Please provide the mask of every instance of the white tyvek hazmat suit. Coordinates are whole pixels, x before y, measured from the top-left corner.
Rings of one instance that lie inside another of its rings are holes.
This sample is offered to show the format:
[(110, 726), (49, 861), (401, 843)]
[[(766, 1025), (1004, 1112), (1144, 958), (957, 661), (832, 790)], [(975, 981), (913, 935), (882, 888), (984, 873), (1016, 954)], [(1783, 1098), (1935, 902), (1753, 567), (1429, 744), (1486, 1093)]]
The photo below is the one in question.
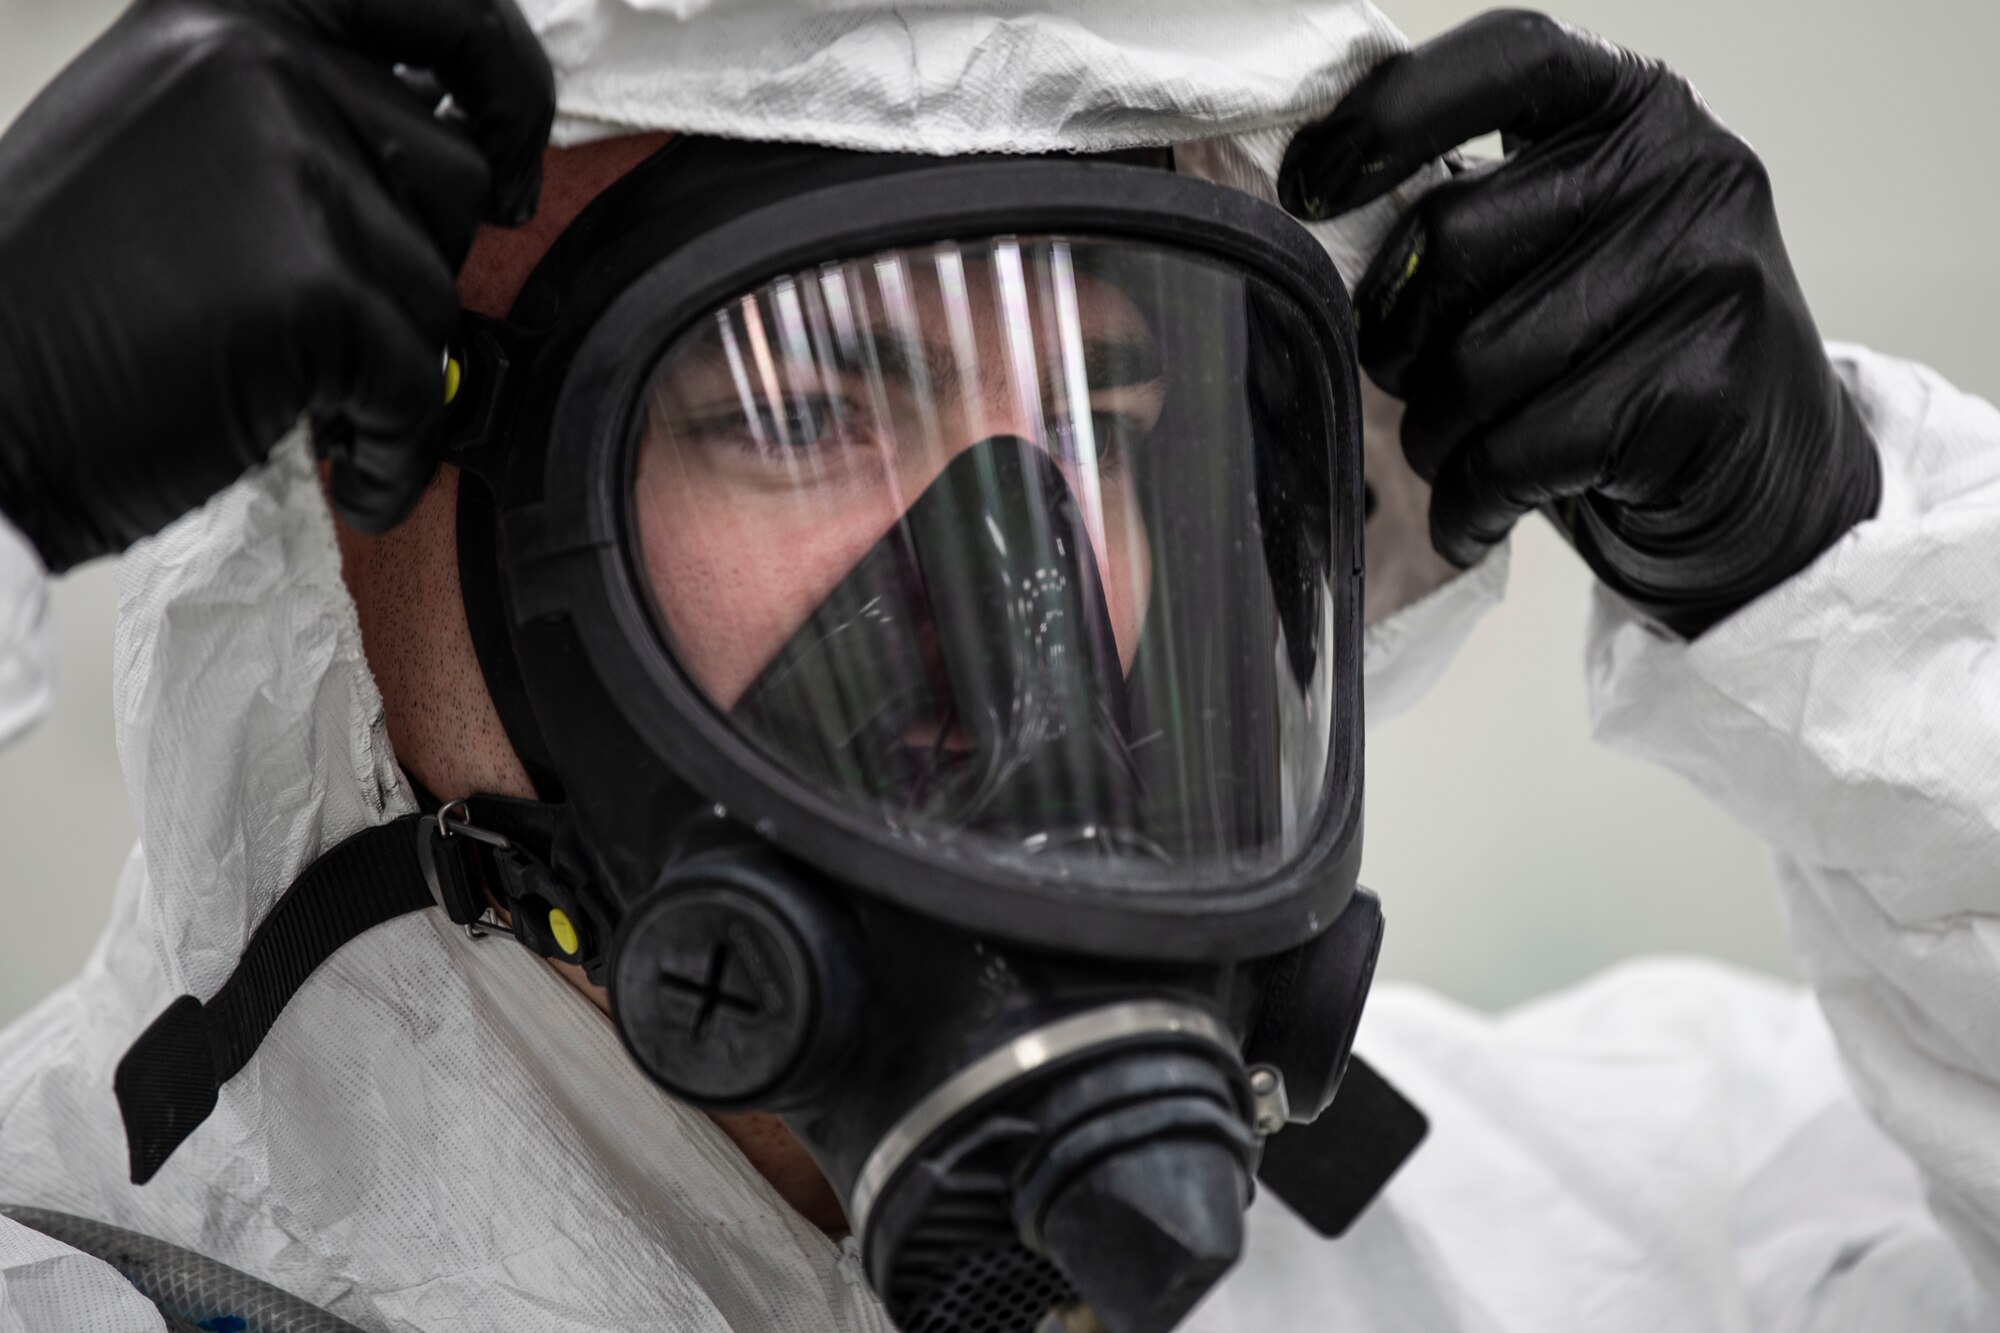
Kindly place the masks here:
[[(1324, 1244), (1267, 1196), (1252, 1209), (1247, 1258), (1188, 1325), (1205, 1333), (1293, 1330), (1968, 1330), (2000, 1327), (2000, 764), (2000, 676), (1988, 668), (2000, 606), (2000, 413), (1919, 368), (1845, 348), (1835, 355), (1883, 450), (1883, 509), (1792, 580), (1689, 646), (1659, 638), (1602, 595), (1592, 629), (1591, 678), (1598, 733), (1685, 773), (1776, 845), (1799, 947), (1819, 997), (1696, 962), (1639, 964), (1495, 1019), (1406, 987), (1377, 989), (1361, 1048), (1432, 1116), (1431, 1140), (1344, 1241)], [(296, 437), (257, 472), (128, 557), (122, 570), (116, 721), (142, 834), (85, 973), (0, 1035), (0, 1197), (86, 1215), (186, 1245), (268, 1279), (373, 1331), (884, 1329), (854, 1255), (798, 1218), (703, 1117), (671, 1103), (634, 1069), (599, 1013), (527, 952), (421, 914), (376, 927), (313, 974), (206, 1122), (146, 1188), (130, 1186), (110, 1076), (125, 1047), (176, 994), (212, 995), (275, 899), (319, 853), (356, 829), (409, 810), (317, 484)], [(1307, 7), (1075, 4), (1054, 15), (989, 3), (898, 12), (661, 0), (537, 0), (527, 6), (561, 72), (566, 136), (645, 125), (928, 151), (1177, 143), (1182, 167), (1262, 191), (1290, 127), (1331, 102), (1398, 39), (1372, 8), (1333, 0)], [(1369, 460), (1382, 506), (1370, 532), (1370, 716), (1413, 701), (1500, 593), (1505, 552), (1448, 581), (1424, 540), (1421, 493), (1379, 430)], [(160, 1318), (107, 1266), (0, 1220), (0, 1333), (160, 1329)], [(31, 553), (0, 523), (0, 731), (25, 725), (48, 693), (40, 579)], [(1352, 280), (1394, 202), (1319, 232)]]

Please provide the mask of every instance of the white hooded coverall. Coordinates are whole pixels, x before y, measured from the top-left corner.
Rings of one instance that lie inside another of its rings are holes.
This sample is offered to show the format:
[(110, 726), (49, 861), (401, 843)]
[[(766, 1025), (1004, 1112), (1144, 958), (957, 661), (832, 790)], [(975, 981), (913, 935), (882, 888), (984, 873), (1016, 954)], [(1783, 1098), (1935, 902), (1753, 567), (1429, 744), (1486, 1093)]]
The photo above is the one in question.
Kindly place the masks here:
[[(1797, 576), (1690, 645), (1659, 636), (1600, 593), (1590, 636), (1593, 721), (1602, 739), (1680, 771), (1772, 843), (1810, 993), (1699, 962), (1639, 963), (1495, 1019), (1405, 986), (1376, 989), (1360, 1049), (1432, 1118), (1431, 1138), (1345, 1240), (1323, 1243), (1267, 1194), (1252, 1208), (1246, 1259), (1187, 1325), (1200, 1333), (1555, 1333), (1564, 1329), (1782, 1333), (2000, 1329), (2000, 473), (2000, 413), (1921, 368), (1846, 347), (1833, 352), (1881, 447), (1882, 509)], [(123, 560), (115, 701), (120, 753), (141, 828), (106, 931), (82, 974), (0, 1035), (0, 1199), (82, 1214), (202, 1251), (381, 1333), (885, 1330), (854, 1253), (798, 1218), (705, 1118), (666, 1099), (636, 1070), (599, 1012), (527, 951), (419, 913), (369, 931), (313, 974), (206, 1122), (147, 1187), (130, 1185), (111, 1072), (130, 1042), (178, 994), (213, 995), (274, 900), (324, 849), (414, 805), (393, 758), (317, 481), (296, 435), (258, 471)], [(674, 0), (538, 0), (525, 6), (559, 68), (565, 136), (640, 126), (938, 152), (1175, 143), (1180, 167), (1264, 193), (1290, 127), (1324, 108), (1401, 39), (1366, 5), (1070, 4), (1057, 16), (992, 4), (895, 12)], [(1394, 438), (1376, 438), (1369, 466), (1385, 502), (1369, 535), (1371, 600), (1409, 603), (1373, 623), (1366, 647), (1371, 718), (1420, 694), (1504, 584), (1505, 551), (1441, 586), (1416, 505), (1398, 505)], [(110, 1267), (0, 1219), (0, 1333), (112, 1333), (164, 1325)], [(31, 551), (0, 522), (0, 734), (31, 722), (48, 694), (42, 580)], [(1318, 232), (1352, 281), (1396, 201)]]

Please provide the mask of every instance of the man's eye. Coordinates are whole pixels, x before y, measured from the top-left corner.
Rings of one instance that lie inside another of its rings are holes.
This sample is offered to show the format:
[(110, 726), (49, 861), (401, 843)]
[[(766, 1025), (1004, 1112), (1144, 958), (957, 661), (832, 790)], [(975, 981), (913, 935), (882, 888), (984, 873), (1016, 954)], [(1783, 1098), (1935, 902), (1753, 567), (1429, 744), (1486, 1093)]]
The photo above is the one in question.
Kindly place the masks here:
[(1100, 466), (1107, 466), (1123, 461), (1124, 450), (1142, 443), (1148, 429), (1146, 421), (1127, 413), (1094, 410), (1089, 417), (1090, 429), (1087, 449), (1083, 435), (1074, 419), (1066, 417), (1050, 421), (1045, 429), (1055, 450), (1062, 458), (1082, 460), (1087, 451)]
[(776, 430), (766, 432), (778, 441), (797, 449), (810, 448), (833, 442), (841, 432), (840, 415), (826, 399), (787, 398), (776, 423)]
[(698, 415), (689, 425), (690, 433), (702, 443), (775, 455), (835, 447), (850, 442), (850, 433), (844, 426), (843, 406), (830, 399), (792, 396), (777, 405), (761, 401), (751, 405), (740, 404)]

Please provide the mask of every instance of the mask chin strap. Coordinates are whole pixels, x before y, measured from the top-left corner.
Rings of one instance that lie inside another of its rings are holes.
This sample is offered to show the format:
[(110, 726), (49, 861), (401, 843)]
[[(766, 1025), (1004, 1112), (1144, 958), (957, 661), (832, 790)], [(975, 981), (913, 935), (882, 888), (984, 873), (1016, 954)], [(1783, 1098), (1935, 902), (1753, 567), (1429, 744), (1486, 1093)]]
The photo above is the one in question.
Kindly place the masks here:
[[(593, 877), (508, 641), (496, 558), (494, 505), (472, 465), (462, 471), (458, 497), (460, 572), (466, 615), (480, 665), (502, 724), (541, 800), (482, 796), (442, 803), (412, 780), (422, 812), (360, 832), (323, 854), (288, 888), (253, 934), (233, 973), (207, 1002), (188, 994), (176, 999), (133, 1044), (116, 1069), (114, 1088), (126, 1130), (132, 1181), (145, 1184), (214, 1110), (221, 1088), (247, 1065), (283, 1009), (319, 966), (359, 934), (398, 917), (435, 907), (472, 936), (507, 934), (542, 956), (575, 964), (602, 985), (609, 943), (578, 895)], [(496, 403), (509, 358), (490, 321), (467, 317), (462, 358), (469, 364), (480, 427)]]
[(354, 834), (316, 860), (284, 894), (256, 929), (230, 977), (206, 1002), (190, 994), (177, 998), (130, 1047), (115, 1070), (114, 1089), (127, 1135), (131, 1180), (144, 1185), (212, 1112), (222, 1087), (246, 1066), (287, 1004), (316, 969), (357, 936), (383, 923), (435, 907), (472, 936), (505, 933), (545, 957), (576, 963), (594, 978), (602, 976), (606, 942), (598, 939), (576, 896), (576, 840), (565, 805), (482, 796), (441, 804), (418, 788), (426, 810)]

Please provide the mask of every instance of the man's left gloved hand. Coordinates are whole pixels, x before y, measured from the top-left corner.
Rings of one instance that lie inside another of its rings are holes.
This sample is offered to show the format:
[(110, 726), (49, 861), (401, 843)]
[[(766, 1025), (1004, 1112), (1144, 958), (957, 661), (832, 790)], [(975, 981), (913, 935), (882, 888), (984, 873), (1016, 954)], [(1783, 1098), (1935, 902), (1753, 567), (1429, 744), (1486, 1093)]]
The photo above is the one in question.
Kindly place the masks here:
[(1691, 87), (1671, 71), (1534, 12), (1487, 14), (1377, 68), (1324, 120), (1301, 131), (1288, 150), (1278, 183), (1287, 208), (1312, 220), (1335, 216), (1385, 195), (1426, 162), (1485, 132), (1502, 131), (1506, 160), (1461, 173), (1425, 195), (1393, 234), (1355, 293), (1362, 365), (1379, 385), (1407, 402), (1402, 444), (1413, 468), (1433, 484), (1431, 536), (1441, 555), (1469, 566), (1530, 508), (1549, 507), (1603, 583), (1690, 638), (1793, 575), (1877, 507), (1881, 480), (1873, 442), (1829, 363), (1782, 244), (1765, 169), (1748, 145), (1719, 123)]

